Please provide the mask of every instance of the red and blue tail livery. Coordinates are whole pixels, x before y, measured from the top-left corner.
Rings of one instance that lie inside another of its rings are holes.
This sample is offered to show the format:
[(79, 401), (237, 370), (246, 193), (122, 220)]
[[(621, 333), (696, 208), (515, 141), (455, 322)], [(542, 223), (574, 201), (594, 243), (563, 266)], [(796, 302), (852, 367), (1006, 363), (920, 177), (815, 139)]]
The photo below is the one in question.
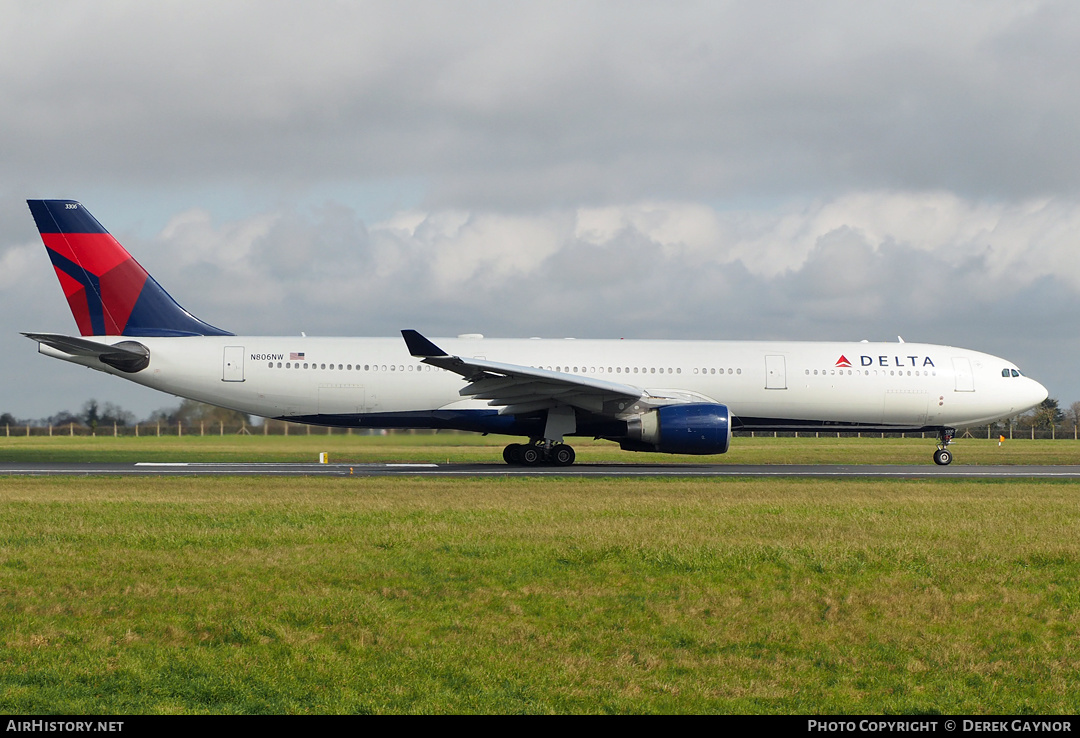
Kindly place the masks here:
[(28, 204), (81, 334), (85, 336), (165, 336), (232, 335), (197, 318), (181, 307), (80, 203), (70, 200), (27, 200)]

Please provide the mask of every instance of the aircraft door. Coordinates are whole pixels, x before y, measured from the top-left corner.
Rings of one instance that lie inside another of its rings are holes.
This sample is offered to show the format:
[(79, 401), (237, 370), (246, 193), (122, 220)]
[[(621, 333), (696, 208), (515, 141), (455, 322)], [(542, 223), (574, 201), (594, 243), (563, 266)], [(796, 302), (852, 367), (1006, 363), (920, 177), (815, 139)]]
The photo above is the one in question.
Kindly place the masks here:
[(786, 384), (786, 363), (784, 355), (766, 355), (766, 389), (787, 389)]
[(241, 382), (245, 381), (244, 374), (244, 346), (224, 346), (223, 363), (223, 372), (222, 381), (229, 382)]
[(960, 392), (975, 392), (972, 368), (969, 359), (964, 357), (954, 357), (952, 360), (955, 379), (955, 391)]

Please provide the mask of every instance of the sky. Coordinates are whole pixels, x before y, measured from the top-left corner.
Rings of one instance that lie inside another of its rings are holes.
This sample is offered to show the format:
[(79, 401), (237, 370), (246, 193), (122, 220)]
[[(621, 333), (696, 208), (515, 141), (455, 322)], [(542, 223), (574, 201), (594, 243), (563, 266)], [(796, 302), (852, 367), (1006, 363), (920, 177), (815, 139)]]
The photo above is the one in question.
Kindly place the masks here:
[(408, 327), (432, 335), (733, 339), (904, 340), (963, 346), (1013, 360), (1066, 407), (1080, 397), (1080, 3), (1024, 1), (617, 2), (500, 0), (496, 2), (62, 1), (46, 3), (0, 0), (0, 348), (4, 358), (0, 411), (31, 419), (80, 408), (90, 398), (117, 404), (141, 417), (179, 400), (41, 355), (19, 331), (77, 331), (24, 200), (32, 197), (79, 199), (181, 304), (203, 320), (238, 334), (391, 336)]

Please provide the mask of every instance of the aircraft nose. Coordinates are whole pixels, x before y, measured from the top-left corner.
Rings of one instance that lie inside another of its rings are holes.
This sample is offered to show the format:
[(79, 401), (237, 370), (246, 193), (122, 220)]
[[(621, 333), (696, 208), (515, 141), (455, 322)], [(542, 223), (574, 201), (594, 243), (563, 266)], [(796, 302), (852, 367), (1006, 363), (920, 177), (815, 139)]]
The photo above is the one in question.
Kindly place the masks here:
[(1010, 415), (1020, 414), (1038, 406), (1049, 396), (1048, 390), (1040, 383), (1028, 377), (1023, 377), (1018, 381), (1008, 382), (1012, 389), (1009, 393)]
[(1034, 380), (1031, 380), (1031, 398), (1030, 405), (1034, 406), (1038, 405), (1048, 398), (1049, 394), (1047, 389), (1040, 383)]

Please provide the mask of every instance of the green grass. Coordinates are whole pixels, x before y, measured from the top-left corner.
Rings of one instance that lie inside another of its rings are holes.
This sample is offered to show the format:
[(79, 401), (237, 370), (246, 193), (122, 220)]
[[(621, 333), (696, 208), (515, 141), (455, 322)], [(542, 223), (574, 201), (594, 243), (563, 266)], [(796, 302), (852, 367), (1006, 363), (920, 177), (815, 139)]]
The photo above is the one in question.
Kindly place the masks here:
[[(36, 462), (235, 461), (317, 461), (320, 452), (327, 452), (331, 462), (369, 463), (402, 461), (500, 463), (504, 444), (522, 439), (471, 434), (397, 434), (377, 436), (314, 433), (310, 435), (274, 436), (153, 436), (135, 437), (0, 436), (0, 461)], [(672, 464), (722, 463), (741, 464), (931, 464), (936, 441), (932, 438), (761, 438), (735, 437), (727, 454), (701, 457), (625, 452), (612, 442), (568, 438), (577, 451), (579, 463)], [(956, 464), (1080, 464), (1080, 441), (1011, 439), (999, 448), (996, 441), (983, 438), (959, 438), (951, 446)]]
[(10, 713), (468, 713), (1075, 713), (1080, 707), (1080, 512), (1076, 484), (939, 481), (692, 480), (91, 478), (0, 478), (0, 710)]

